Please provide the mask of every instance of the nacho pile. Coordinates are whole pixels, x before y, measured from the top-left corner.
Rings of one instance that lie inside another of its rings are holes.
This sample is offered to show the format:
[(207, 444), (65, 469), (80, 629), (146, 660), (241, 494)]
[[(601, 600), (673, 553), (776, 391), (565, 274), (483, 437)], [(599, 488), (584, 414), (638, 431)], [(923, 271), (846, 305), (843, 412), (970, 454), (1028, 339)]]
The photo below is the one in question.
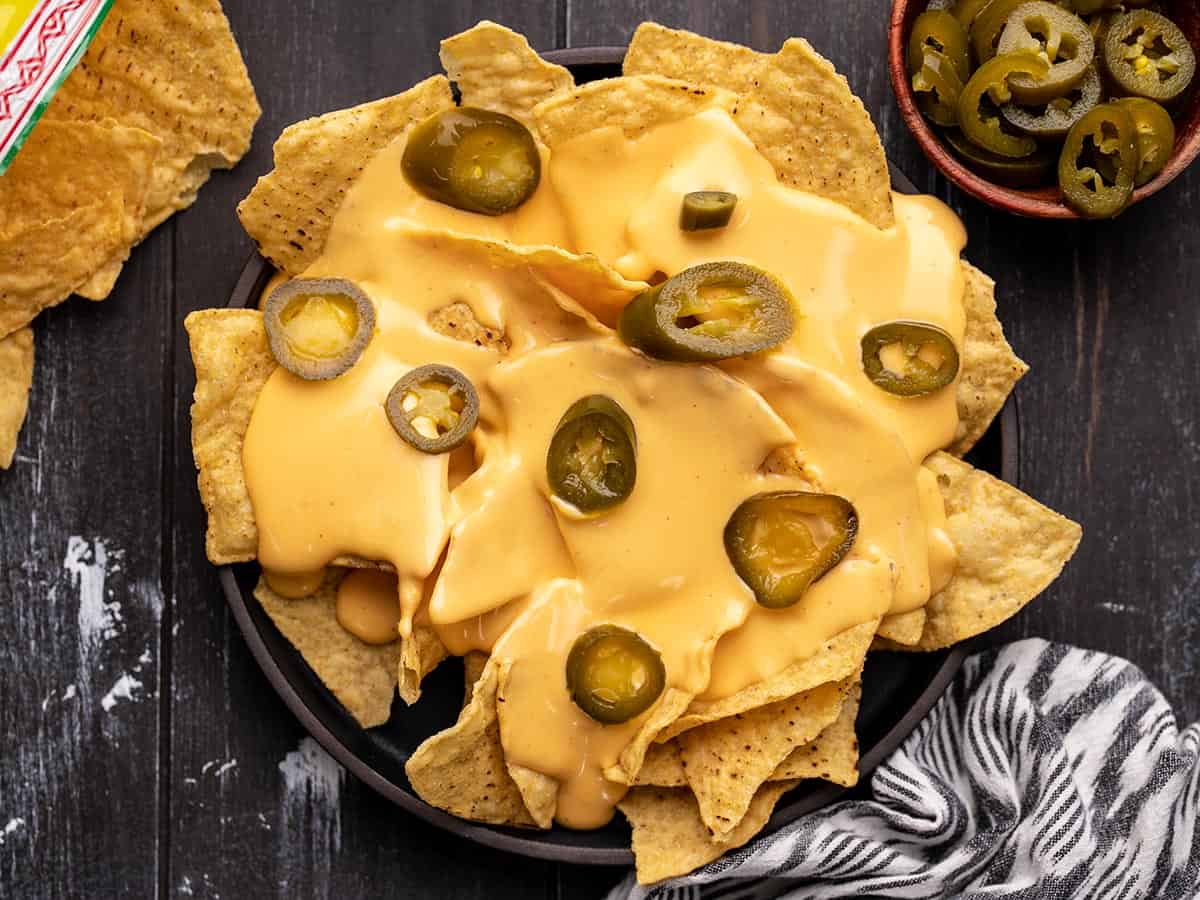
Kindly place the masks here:
[[(388, 720), (393, 696), (417, 703), (422, 678), (449, 654), (466, 658), (465, 703), (456, 725), (422, 743), (406, 765), (413, 788), (429, 803), (472, 821), (534, 828), (602, 826), (619, 809), (630, 823), (641, 881), (682, 874), (753, 838), (786, 792), (806, 778), (854, 785), (862, 669), (871, 649), (938, 650), (1013, 616), (1057, 576), (1081, 537), (1078, 526), (960, 459), (986, 430), (1026, 368), (1002, 336), (991, 280), (958, 256), (966, 239), (958, 220), (935, 200), (892, 195), (882, 148), (867, 113), (832, 67), (800, 38), (769, 55), (644, 23), (629, 48), (623, 77), (576, 86), (567, 71), (539, 58), (520, 35), (486, 21), (441, 46), (448, 78), (436, 75), (401, 94), (289, 126), (275, 145), (275, 166), (238, 208), (244, 226), (279, 272), (258, 310), (204, 310), (186, 320), (197, 374), (192, 440), (214, 563), (260, 561), (259, 601), (336, 697), (365, 728)], [(704, 231), (689, 228), (688, 202), (720, 207)], [(442, 158), (447, 144), (474, 148), (467, 164)]]
[[(108, 297), (132, 248), (170, 215), (190, 205), (214, 168), (230, 168), (246, 153), (260, 110), (240, 54), (218, 0), (117, 0), (85, 55), (55, 95), (7, 172), (0, 177), (0, 341), (25, 333), (38, 312), (76, 294), (93, 301)], [(0, 415), (0, 468), (6, 468), (25, 412), (20, 379), (13, 382), (13, 398)]]

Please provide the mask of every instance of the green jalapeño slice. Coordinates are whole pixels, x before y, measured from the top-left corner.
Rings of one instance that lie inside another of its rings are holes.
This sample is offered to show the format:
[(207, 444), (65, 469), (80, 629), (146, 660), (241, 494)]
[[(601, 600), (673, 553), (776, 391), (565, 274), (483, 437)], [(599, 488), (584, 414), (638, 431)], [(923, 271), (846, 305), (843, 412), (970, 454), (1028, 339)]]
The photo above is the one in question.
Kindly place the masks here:
[(840, 562), (853, 545), (858, 529), (857, 512), (849, 501), (837, 495), (791, 491), (758, 494), (743, 502), (732, 515), (724, 531), (724, 541), (727, 554), (737, 574), (753, 592), (759, 605), (773, 609), (792, 606), (799, 601), (810, 586)]
[(1169, 19), (1152, 11), (1139, 9), (1120, 15), (1112, 22), (1104, 41), (1104, 61), (1110, 75), (1124, 93), (1144, 97), (1162, 103), (1176, 99), (1191, 82), (1196, 70), (1195, 53), (1184, 33)]
[(494, 216), (509, 212), (524, 203), (535, 191), (540, 181), (540, 157), (534, 140), (528, 129), (518, 121), (499, 112), (467, 107), (442, 111), (417, 124), (410, 133), (402, 159), (402, 169), (408, 181), (420, 192), (433, 199), (459, 209)]
[(306, 380), (327, 380), (335, 378), (347, 371), (358, 361), (370, 340), (375, 326), (375, 308), (366, 294), (352, 282), (342, 279), (296, 279), (283, 284), (272, 292), (263, 309), (264, 324), (272, 354), (280, 365), (295, 375)]
[(1013, 158), (1031, 156), (1038, 148), (1037, 142), (1031, 136), (1011, 133), (1002, 126), (1002, 119), (998, 108), (1014, 99), (1007, 81), (1015, 75), (1045, 76), (1049, 69), (1049, 62), (1031, 51), (1020, 51), (1000, 57), (993, 57), (974, 73), (960, 94), (958, 108), (959, 125), (965, 137), (977, 146), (997, 155)]
[(1135, 180), (1135, 186), (1144, 185), (1155, 177), (1165, 166), (1173, 152), (1175, 140), (1175, 127), (1170, 115), (1161, 105), (1142, 97), (1127, 97), (1114, 101), (1131, 115), (1137, 135), (1140, 165)]
[(617, 327), (623, 342), (653, 357), (674, 362), (704, 362), (743, 356), (774, 347), (786, 341), (793, 331), (793, 301), (787, 288), (777, 279), (758, 268), (738, 262), (722, 261), (693, 266), (637, 296), (623, 310)]
[(413, 369), (397, 381), (387, 397), (385, 408), (390, 423), (399, 436), (416, 449), (426, 454), (442, 454), (454, 450), (466, 441), (477, 424), (479, 409), (479, 399), (475, 388), (463, 373), (447, 365), (431, 364)]
[(729, 223), (737, 203), (737, 195), (731, 192), (719, 191), (697, 191), (686, 193), (681, 204), (680, 227), (682, 231), (693, 231), (722, 228)]
[(1019, 103), (1042, 104), (1064, 95), (1082, 79), (1093, 61), (1095, 49), (1093, 37), (1086, 23), (1077, 16), (1046, 0), (1034, 0), (1016, 7), (1004, 26), (998, 45), (998, 54), (1002, 56), (1020, 51), (1031, 51), (1045, 58), (1050, 64), (1047, 72), (1041, 75), (1015, 74), (1008, 81), (1012, 94)]
[(603, 625), (592, 628), (576, 639), (568, 656), (566, 667), (566, 681), (572, 701), (590, 717), (604, 724), (619, 724), (634, 718), (647, 710), (658, 699), (665, 687), (666, 673), (660, 653), (637, 633), (614, 625)]
[(1126, 106), (1106, 102), (1097, 106), (1082, 117), (1070, 130), (1061, 152), (1058, 169), (1058, 179), (1065, 201), (1081, 215), (1091, 218), (1108, 218), (1116, 215), (1129, 205), (1140, 165), (1137, 130), (1133, 117)]
[(908, 397), (929, 394), (951, 383), (959, 370), (959, 355), (951, 336), (942, 329), (932, 324), (907, 321), (894, 321), (877, 326), (868, 331), (861, 340), (862, 363), (865, 374), (876, 385), (889, 393)]
[(548, 481), (552, 493), (585, 513), (596, 513), (621, 503), (633, 492), (637, 471), (637, 443), (633, 422), (617, 402), (603, 395), (591, 395), (575, 402), (560, 419), (548, 450), (546, 468)]

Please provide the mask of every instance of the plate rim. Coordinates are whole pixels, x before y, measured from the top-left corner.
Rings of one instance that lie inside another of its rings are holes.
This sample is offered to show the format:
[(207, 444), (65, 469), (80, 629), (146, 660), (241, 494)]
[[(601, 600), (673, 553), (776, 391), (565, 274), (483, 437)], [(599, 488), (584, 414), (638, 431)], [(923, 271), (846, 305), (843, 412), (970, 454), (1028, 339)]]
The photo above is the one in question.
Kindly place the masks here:
[[(232, 565), (217, 567), (224, 595), (255, 661), (280, 698), (312, 738), (352, 774), (382, 796), (430, 824), (485, 846), (531, 858), (588, 865), (632, 866), (634, 856), (629, 848), (571, 846), (543, 841), (539, 832), (526, 832), (465, 821), (429, 805), (384, 776), (347, 746), (308, 706), (276, 662), (253, 619)], [(939, 668), (902, 717), (859, 758), (860, 777), (870, 773), (911, 734), (944, 693), (970, 651), (971, 640), (949, 648)], [(830, 783), (779, 806), (760, 833), (768, 834), (804, 815), (827, 805), (852, 790)], [(1001, 436), (1001, 479), (1015, 485), (1019, 474), (1020, 425), (1016, 395), (1012, 393), (998, 416)], [(276, 270), (256, 251), (244, 265), (225, 307), (248, 308)], [(618, 45), (561, 49), (542, 54), (545, 59), (566, 66), (605, 65), (619, 64), (626, 50)], [(889, 162), (893, 183), (900, 191), (916, 193), (911, 181)]]

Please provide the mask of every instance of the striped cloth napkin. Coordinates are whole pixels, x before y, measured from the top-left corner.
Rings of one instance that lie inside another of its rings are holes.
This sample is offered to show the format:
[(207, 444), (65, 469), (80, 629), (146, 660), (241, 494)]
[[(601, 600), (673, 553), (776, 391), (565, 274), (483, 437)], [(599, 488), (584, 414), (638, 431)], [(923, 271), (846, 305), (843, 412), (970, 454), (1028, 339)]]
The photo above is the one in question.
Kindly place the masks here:
[(609, 895), (609, 900), (759, 900), (763, 898), (1008, 898), (1024, 900), (1196, 900), (1200, 895), (1200, 723), (1179, 731), (1170, 705), (1135, 666), (1117, 657), (1039, 640), (1026, 640), (968, 658), (959, 676), (927, 718), (869, 780), (872, 799), (840, 802), (736, 851), (685, 878), (639, 888), (631, 875)]

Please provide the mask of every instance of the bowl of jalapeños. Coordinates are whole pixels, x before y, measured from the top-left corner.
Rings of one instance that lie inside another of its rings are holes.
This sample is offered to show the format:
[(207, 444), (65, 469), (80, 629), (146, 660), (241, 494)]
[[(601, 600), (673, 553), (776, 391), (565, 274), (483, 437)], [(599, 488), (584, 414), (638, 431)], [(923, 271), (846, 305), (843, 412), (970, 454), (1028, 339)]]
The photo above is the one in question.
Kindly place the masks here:
[(387, 798), (439, 827), (511, 852), (581, 863), (636, 864), (642, 882), (682, 874), (839, 796), (899, 745), (944, 691), (972, 638), (1014, 614), (1052, 581), (1077, 545), (1078, 527), (1002, 481), (1016, 477), (1016, 411), (1007, 396), (1026, 369), (1002, 335), (990, 278), (958, 257), (966, 236), (953, 213), (890, 172), (869, 117), (831, 66), (798, 38), (773, 56), (644, 23), (628, 50), (574, 50), (538, 57), (520, 35), (487, 22), (443, 42), (442, 59), (462, 98), (438, 75), (399, 95), (290, 126), (275, 145), (275, 165), (238, 209), (258, 247), (227, 308), (194, 312), (186, 321), (197, 378), (192, 440), (208, 522), (207, 548), (248, 645), (283, 700), (333, 757)]
[(1193, 0), (1159, 3), (1086, 0), (1052, 3), (1041, 0), (894, 0), (889, 37), (889, 69), (902, 116), (927, 157), (960, 188), (995, 207), (1026, 216), (1045, 218), (1110, 218), (1167, 185), (1200, 154), (1200, 101), (1196, 87), (1196, 52), (1200, 45), (1200, 6)]

